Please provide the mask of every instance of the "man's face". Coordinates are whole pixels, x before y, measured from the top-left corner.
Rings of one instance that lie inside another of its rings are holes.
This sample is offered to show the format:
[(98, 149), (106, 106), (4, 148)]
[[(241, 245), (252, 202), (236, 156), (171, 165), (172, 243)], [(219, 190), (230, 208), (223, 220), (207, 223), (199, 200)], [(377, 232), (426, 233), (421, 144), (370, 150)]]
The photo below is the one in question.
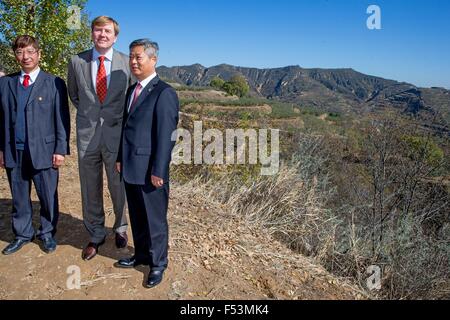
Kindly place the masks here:
[(15, 54), (16, 59), (19, 64), (24, 72), (29, 73), (35, 70), (39, 65), (40, 58), (41, 56), (40, 51), (36, 49), (32, 46), (31, 45), (26, 47), (16, 49)]
[(146, 54), (143, 46), (136, 46), (131, 49), (130, 54), (129, 60), (130, 66), (131, 71), (135, 77), (139, 80), (143, 80), (155, 72), (155, 67), (158, 59), (154, 56), (150, 57)]
[(117, 36), (116, 36), (114, 28), (114, 24), (111, 22), (104, 25), (95, 25), (92, 31), (92, 40), (94, 43), (96, 49), (99, 50), (109, 50), (117, 40)]

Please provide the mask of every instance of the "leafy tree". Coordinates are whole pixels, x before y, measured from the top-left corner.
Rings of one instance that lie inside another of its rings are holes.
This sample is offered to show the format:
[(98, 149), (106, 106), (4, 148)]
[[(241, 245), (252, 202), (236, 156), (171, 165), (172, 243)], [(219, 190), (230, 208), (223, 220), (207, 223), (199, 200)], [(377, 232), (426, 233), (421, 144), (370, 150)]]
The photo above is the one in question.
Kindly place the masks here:
[(0, 40), (0, 67), (2, 70), (3, 68), (5, 73), (9, 73), (14, 71), (17, 67), (10, 45), (5, 42)]
[(237, 88), (229, 81), (228, 81), (223, 84), (222, 89), (226, 92), (231, 95), (238, 95)]
[(70, 56), (88, 48), (90, 44), (90, 27), (88, 21), (88, 16), (85, 10), (87, 0), (1, 0), (0, 5), (0, 61), (8, 72), (16, 71), (18, 67), (11, 52), (8, 48), (17, 36), (27, 34), (35, 37), (39, 40), (42, 51), (41, 62), (40, 64), (44, 70), (59, 76), (65, 78), (67, 66)]
[(235, 95), (240, 97), (244, 97), (249, 91), (249, 86), (246, 79), (240, 75), (234, 75), (229, 81), (225, 82), (224, 80), (217, 76), (212, 79), (209, 86), (219, 89), (223, 90), (231, 95)]
[(236, 75), (231, 78), (229, 82), (231, 85), (232, 91), (234, 91), (233, 95), (234, 94), (240, 97), (241, 97), (245, 96), (249, 91), (249, 86), (246, 79), (242, 76), (240, 75)]
[(422, 158), (426, 161), (428, 165), (433, 166), (439, 166), (444, 158), (444, 151), (433, 141), (425, 137), (404, 135), (403, 141), (405, 141), (409, 147), (409, 157), (414, 160)]
[(222, 89), (225, 82), (224, 80), (217, 76), (210, 81), (210, 86), (214, 88), (221, 89)]

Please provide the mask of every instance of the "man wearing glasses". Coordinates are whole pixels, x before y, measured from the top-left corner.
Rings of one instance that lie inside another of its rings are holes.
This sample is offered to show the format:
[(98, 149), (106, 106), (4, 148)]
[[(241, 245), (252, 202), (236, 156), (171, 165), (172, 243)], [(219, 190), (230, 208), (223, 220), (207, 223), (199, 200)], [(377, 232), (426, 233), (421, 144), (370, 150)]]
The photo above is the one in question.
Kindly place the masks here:
[[(15, 239), (1, 252), (5, 255), (15, 253), (37, 236), (42, 242), (43, 251), (49, 253), (56, 249), (56, 242), (54, 238), (59, 213), (57, 188), (59, 173), (58, 169), (64, 162), (65, 156), (69, 154), (70, 119), (66, 86), (63, 80), (41, 70), (39, 64), (41, 54), (38, 41), (34, 37), (27, 35), (17, 37), (13, 44), (13, 49), (17, 61), (21, 67), (21, 71), (4, 77), (0, 80), (0, 167), (6, 169), (11, 191), (13, 204), (12, 217), (12, 223)], [(33, 227), (32, 220), (32, 209), (30, 192), (33, 181), (40, 203), (40, 229), (36, 232)]]

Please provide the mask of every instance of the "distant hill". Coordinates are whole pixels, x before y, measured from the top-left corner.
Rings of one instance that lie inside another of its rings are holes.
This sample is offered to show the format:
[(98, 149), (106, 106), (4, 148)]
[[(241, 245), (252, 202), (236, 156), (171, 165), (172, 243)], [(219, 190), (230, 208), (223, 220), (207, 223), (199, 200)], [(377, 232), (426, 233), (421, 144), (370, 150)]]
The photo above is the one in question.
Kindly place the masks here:
[(385, 79), (364, 74), (351, 69), (322, 69), (316, 68), (308, 69), (297, 66), (289, 66), (281, 68), (263, 69), (240, 67), (223, 64), (207, 68), (199, 64), (187, 66), (166, 67), (162, 66), (158, 68), (158, 73), (165, 79), (187, 85), (202, 86), (207, 86), (213, 77), (218, 76), (226, 80), (236, 74), (241, 74), (248, 80), (252, 95), (293, 103), (307, 107), (313, 107), (332, 112), (355, 113), (375, 111), (391, 108), (404, 112), (421, 115), (428, 119), (432, 118), (442, 127), (447, 127), (450, 120), (450, 91), (442, 88), (420, 88), (408, 83)]

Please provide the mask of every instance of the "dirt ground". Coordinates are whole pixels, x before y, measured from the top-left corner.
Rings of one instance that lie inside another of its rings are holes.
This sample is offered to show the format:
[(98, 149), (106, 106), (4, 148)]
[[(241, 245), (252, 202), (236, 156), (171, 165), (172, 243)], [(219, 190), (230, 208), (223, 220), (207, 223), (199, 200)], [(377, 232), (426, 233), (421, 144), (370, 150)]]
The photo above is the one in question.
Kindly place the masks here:
[[(80, 192), (75, 142), (72, 136), (72, 155), (66, 159), (66, 164), (60, 171), (59, 197), (60, 201), (60, 217), (56, 238), (58, 245), (56, 252), (48, 254), (42, 251), (38, 240), (25, 246), (18, 252), (10, 256), (0, 255), (0, 299), (216, 299), (358, 299), (363, 297), (356, 288), (342, 280), (338, 280), (305, 256), (293, 253), (281, 244), (264, 234), (263, 230), (253, 230), (237, 217), (230, 215), (225, 207), (207, 200), (200, 194), (193, 193), (192, 188), (172, 184), (169, 210), (170, 245), (169, 254), (169, 265), (162, 284), (149, 290), (143, 286), (147, 277), (148, 267), (142, 266), (135, 269), (119, 269), (112, 266), (116, 260), (133, 254), (133, 243), (130, 235), (129, 248), (118, 250), (114, 245), (112, 204), (105, 186), (106, 223), (110, 233), (105, 244), (100, 247), (99, 254), (90, 261), (82, 261), (80, 252), (89, 239), (82, 220)], [(11, 227), (11, 197), (5, 171), (0, 171), (0, 249), (4, 248), (13, 238)], [(38, 228), (39, 204), (33, 189), (32, 193), (35, 228)], [(66, 283), (73, 284), (74, 267), (80, 271), (80, 288), (72, 288)]]

